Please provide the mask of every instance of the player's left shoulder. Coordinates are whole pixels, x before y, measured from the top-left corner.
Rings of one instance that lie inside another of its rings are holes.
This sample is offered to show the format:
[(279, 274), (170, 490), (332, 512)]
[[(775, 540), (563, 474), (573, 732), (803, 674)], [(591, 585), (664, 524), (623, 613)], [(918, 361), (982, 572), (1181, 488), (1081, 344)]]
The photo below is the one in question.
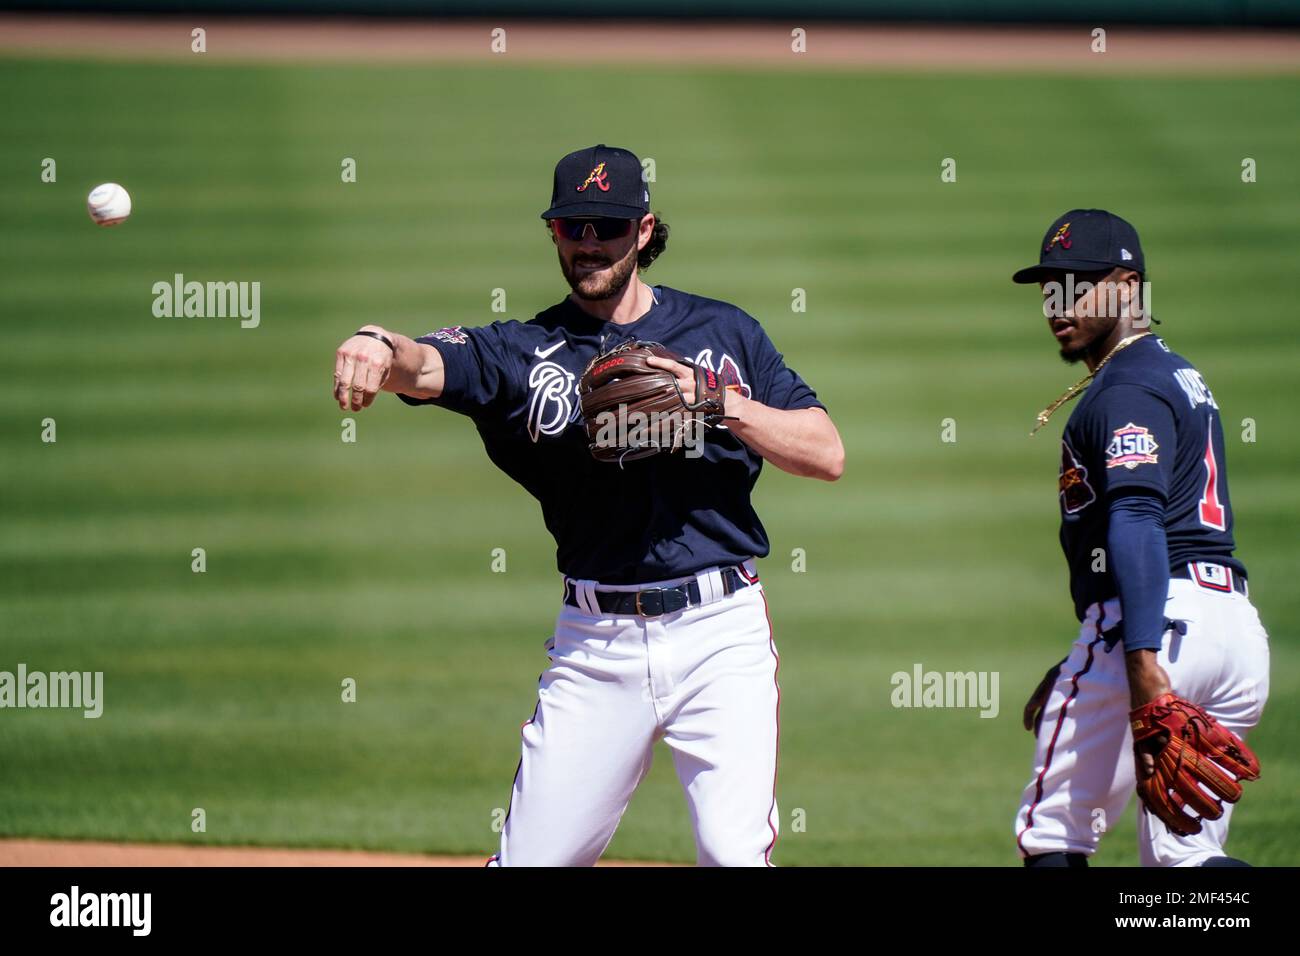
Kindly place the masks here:
[(1095, 383), (1097, 393), (1129, 393), (1141, 391), (1162, 399), (1171, 405), (1186, 405), (1185, 397), (1191, 399), (1194, 406), (1212, 398), (1201, 374), (1189, 360), (1172, 350), (1162, 338), (1153, 334), (1119, 354), (1109, 363)]
[[(1111, 373), (1098, 391), (1089, 397), (1087, 410), (1081, 408), (1081, 426), (1095, 447), (1104, 447), (1106, 469), (1121, 468), (1148, 472), (1142, 465), (1155, 465), (1180, 443), (1174, 438), (1190, 428), (1193, 436), (1203, 435), (1206, 404), (1217, 410), (1212, 395), (1193, 365), (1153, 336), (1119, 356), (1126, 360), (1104, 369)], [(1203, 445), (1204, 437), (1194, 439)]]
[(742, 355), (761, 361), (773, 347), (769, 335), (758, 319), (741, 307), (723, 300), (663, 287), (659, 287), (668, 302), (672, 302), (677, 316), (677, 327), (687, 337), (704, 341), (713, 348), (728, 351), (738, 359)]
[(746, 397), (753, 397), (754, 376), (758, 369), (756, 344), (763, 332), (756, 319), (732, 303), (659, 285), (656, 290), (662, 304), (670, 305), (673, 310), (672, 335), (665, 343), (693, 362), (720, 375), (726, 385), (735, 389)]
[(1218, 409), (1214, 396), (1203, 375), (1189, 359), (1173, 350), (1162, 338), (1152, 335), (1156, 347), (1150, 350), (1155, 357), (1156, 366), (1147, 380), (1170, 404), (1182, 409), (1193, 409), (1203, 406)]
[(666, 286), (655, 286), (655, 293), (661, 305), (666, 305), (686, 316), (693, 316), (707, 319), (714, 322), (733, 323), (739, 327), (746, 328), (758, 325), (757, 320), (743, 309), (732, 303), (719, 299), (688, 292)]

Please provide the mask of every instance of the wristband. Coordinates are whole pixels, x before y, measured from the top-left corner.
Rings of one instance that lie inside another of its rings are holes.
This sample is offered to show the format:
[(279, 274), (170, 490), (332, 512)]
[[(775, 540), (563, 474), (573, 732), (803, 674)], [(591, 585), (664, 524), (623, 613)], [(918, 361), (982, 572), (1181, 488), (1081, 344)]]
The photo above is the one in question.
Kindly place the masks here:
[(387, 345), (395, 355), (396, 349), (394, 344), (387, 336), (368, 330), (358, 330), (354, 335), (370, 337), (380, 341)]

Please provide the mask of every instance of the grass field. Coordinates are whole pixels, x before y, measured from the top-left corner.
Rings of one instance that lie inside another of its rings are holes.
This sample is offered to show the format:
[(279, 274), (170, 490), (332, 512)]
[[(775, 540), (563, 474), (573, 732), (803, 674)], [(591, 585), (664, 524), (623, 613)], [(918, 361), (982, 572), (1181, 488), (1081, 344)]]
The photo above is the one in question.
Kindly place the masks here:
[[(649, 280), (735, 302), (757, 317), (830, 407), (849, 451), (845, 478), (828, 486), (767, 469), (755, 496), (773, 545), (762, 565), (782, 660), (779, 864), (1017, 864), (1010, 826), (1033, 750), (1018, 711), (1044, 669), (1064, 654), (1075, 632), (1055, 530), (1059, 421), (1029, 441), (1033, 415), (1078, 375), (1058, 362), (1031, 290), (1009, 283), (1055, 215), (1075, 205), (1111, 207), (1141, 229), (1164, 336), (1204, 372), (1223, 410), (1241, 557), (1273, 644), (1272, 698), (1253, 741), (1266, 767), (1236, 815), (1230, 850), (1259, 864), (1300, 864), (1300, 594), (1295, 585), (1300, 532), (1294, 286), (1300, 189), (1299, 76), (1255, 78), (813, 74), (631, 70), (601, 77), (562, 68), (118, 65), (0, 59), (7, 111), (0, 151), (7, 370), (0, 477), (0, 669), (105, 671), (105, 716), (91, 721), (67, 711), (0, 712), (0, 834), (492, 853), (494, 809), (505, 806), (558, 592), (552, 545), (534, 502), (489, 464), (469, 420), (383, 397), (346, 445), (328, 392), (334, 346), (363, 321), (408, 331), (492, 322), (492, 289), (506, 289), (509, 318), (527, 319), (566, 292), (540, 221), (558, 156), (597, 141), (626, 146), (657, 162), (654, 202), (675, 232)], [(694, 853), (684, 802), (663, 750), (609, 850), (612, 857), (690, 861)], [(918, 662), (928, 669), (999, 671), (1001, 714), (892, 709), (889, 676)], [(261, 320), (154, 318), (151, 286), (173, 277), (261, 282)], [(88, 188), (107, 179), (125, 183), (137, 205), (130, 223), (97, 230), (83, 211)], [(1136, 864), (1132, 808), (1097, 855), (1098, 864)], [(340, 704), (342, 678), (357, 679), (358, 702)], [(357, 183), (340, 182), (342, 158), (357, 159)], [(1258, 162), (1258, 183), (1241, 183), (1242, 158)], [(42, 158), (57, 160), (57, 183), (40, 182)], [(207, 833), (190, 833), (193, 807), (206, 809)], [(506, 549), (508, 572), (490, 572), (492, 549)], [(957, 160), (957, 182), (940, 182), (940, 161)], [(57, 443), (40, 441), (43, 418), (57, 421)], [(807, 312), (791, 312), (793, 288), (807, 290)], [(952, 417), (958, 441), (940, 442), (940, 421)], [(792, 549), (806, 549), (807, 573), (791, 571)], [(208, 571), (191, 573), (191, 549), (202, 547)], [(1239, 422), (1250, 417), (1259, 440), (1242, 443)]]

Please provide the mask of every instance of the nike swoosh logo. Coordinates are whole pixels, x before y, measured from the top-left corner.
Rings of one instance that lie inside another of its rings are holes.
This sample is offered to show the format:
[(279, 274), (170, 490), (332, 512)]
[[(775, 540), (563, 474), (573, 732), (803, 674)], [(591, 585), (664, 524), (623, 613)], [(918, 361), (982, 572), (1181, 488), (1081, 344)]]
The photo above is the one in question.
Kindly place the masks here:
[(565, 344), (563, 340), (560, 341), (544, 351), (540, 347), (536, 347), (534, 351), (536, 357), (543, 359), (547, 358)]

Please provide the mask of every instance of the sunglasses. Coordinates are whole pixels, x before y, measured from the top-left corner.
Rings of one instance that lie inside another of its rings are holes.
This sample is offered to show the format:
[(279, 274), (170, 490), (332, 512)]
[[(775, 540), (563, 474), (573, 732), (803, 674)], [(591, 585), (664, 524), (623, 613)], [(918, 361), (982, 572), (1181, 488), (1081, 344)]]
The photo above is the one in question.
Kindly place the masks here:
[(579, 241), (584, 237), (587, 226), (591, 226), (596, 239), (600, 242), (627, 238), (640, 223), (640, 219), (590, 218), (569, 218), (561, 217), (550, 220), (551, 227), (556, 237), (573, 241)]

